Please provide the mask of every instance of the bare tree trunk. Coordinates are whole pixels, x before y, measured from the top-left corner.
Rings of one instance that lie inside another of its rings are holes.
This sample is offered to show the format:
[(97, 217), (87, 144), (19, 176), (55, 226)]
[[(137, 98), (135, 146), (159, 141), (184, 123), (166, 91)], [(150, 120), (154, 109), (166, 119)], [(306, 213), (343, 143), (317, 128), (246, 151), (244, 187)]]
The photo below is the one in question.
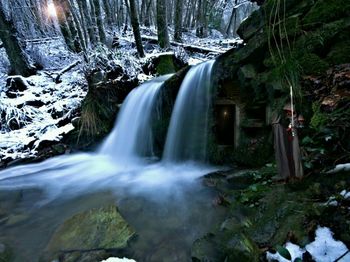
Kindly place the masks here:
[(175, 12), (174, 19), (174, 24), (175, 28), (174, 37), (175, 41), (177, 41), (181, 42), (182, 40), (182, 25), (183, 7), (183, 0), (176, 0)]
[(88, 1), (90, 5), (90, 14), (89, 14), (91, 18), (91, 26), (94, 36), (95, 34), (96, 43), (100, 42), (99, 31), (98, 33), (97, 22), (97, 18), (95, 14), (96, 14), (95, 7), (93, 1), (94, 0), (85, 0), (83, 1)]
[(3, 9), (0, 4), (0, 38), (6, 51), (8, 57), (11, 65), (11, 69), (13, 74), (17, 74), (25, 76), (29, 76), (35, 74), (35, 70), (30, 64), (16, 36), (17, 32), (12, 21), (7, 19)]
[(81, 20), (82, 29), (84, 36), (86, 48), (88, 47), (89, 43), (90, 40), (91, 42), (91, 38), (89, 41), (89, 24), (87, 20), (87, 18), (84, 13), (86, 11), (83, 6), (82, 1), (86, 1), (84, 0), (77, 0), (78, 5), (79, 9), (78, 8)]
[(128, 16), (127, 14), (128, 12), (130, 17), (130, 8), (128, 2), (128, 0), (125, 0), (125, 10), (126, 8), (125, 17), (125, 21), (123, 31), (123, 33), (127, 33), (126, 32), (128, 28)]
[(145, 15), (144, 24), (147, 28), (148, 27), (151, 25), (151, 14), (152, 4), (152, 0), (149, 0), (149, 1), (146, 8)]
[(141, 37), (139, 25), (137, 10), (135, 0), (130, 0), (130, 14), (131, 22), (135, 39), (137, 50), (140, 57), (144, 57), (144, 51), (143, 49)]
[(94, 8), (96, 20), (98, 32), (100, 40), (100, 42), (105, 44), (106, 42), (106, 35), (104, 29), (103, 21), (102, 16), (100, 2), (99, 0), (92, 0), (91, 2)]
[(96, 44), (98, 40), (97, 37), (95, 30), (95, 25), (92, 19), (94, 16), (89, 11), (87, 0), (78, 0), (78, 1), (81, 5), (82, 11), (84, 16), (86, 20), (86, 24), (89, 37), (91, 45), (92, 44)]
[[(72, 15), (74, 23), (75, 23), (78, 36), (79, 40), (80, 47), (81, 47), (83, 51), (86, 51), (86, 42), (84, 39), (82, 28), (79, 17), (77, 13), (76, 9), (74, 5), (72, 5), (72, 1), (71, 0), (67, 0), (68, 8), (69, 9), (68, 12), (70, 12)], [(76, 38), (75, 41), (78, 41)]]
[(167, 24), (167, 20), (166, 13), (167, 15), (166, 9), (166, 5), (165, 0), (157, 0), (157, 23), (158, 37), (158, 41), (161, 48), (166, 48), (170, 47), (169, 37)]
[(110, 27), (112, 26), (113, 22), (111, 11), (111, 6), (109, 0), (102, 0), (102, 2), (104, 6), (104, 10), (106, 14), (107, 21), (107, 25)]
[(74, 39), (76, 31), (71, 32), (73, 31), (71, 30), (75, 30), (73, 24), (72, 26), (71, 22), (72, 21), (68, 22), (68, 18), (66, 17), (67, 3), (66, 1), (53, 0), (54, 5), (55, 4), (57, 16), (61, 32), (64, 39), (69, 49), (75, 52), (76, 50), (74, 43)]

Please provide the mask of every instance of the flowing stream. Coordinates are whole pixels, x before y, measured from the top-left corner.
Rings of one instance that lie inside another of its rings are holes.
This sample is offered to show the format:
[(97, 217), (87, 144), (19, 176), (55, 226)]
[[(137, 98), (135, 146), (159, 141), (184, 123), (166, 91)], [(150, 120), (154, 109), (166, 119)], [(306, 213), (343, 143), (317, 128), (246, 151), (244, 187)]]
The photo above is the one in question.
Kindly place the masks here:
[(214, 61), (208, 61), (191, 68), (185, 77), (181, 85), (175, 104), (170, 123), (163, 156), (163, 161), (168, 162), (177, 162), (191, 160), (205, 162), (207, 154), (206, 154), (208, 134), (209, 111), (211, 104), (211, 73)]
[[(200, 184), (198, 178), (218, 169), (204, 164), (206, 157), (206, 146), (210, 97), (210, 74), (214, 62), (210, 61), (193, 67), (186, 76), (177, 97), (168, 133), (163, 160), (158, 162), (151, 162), (148, 158), (153, 156), (153, 149), (151, 123), (154, 112), (154, 106), (161, 86), (169, 76), (160, 77), (143, 84), (130, 93), (123, 104), (113, 130), (101, 146), (97, 153), (84, 153), (54, 157), (43, 162), (15, 167), (0, 171), (0, 242), (9, 243), (16, 251), (16, 261), (37, 261), (56, 228), (71, 216), (79, 212), (111, 203), (116, 203), (121, 213), (136, 231), (139, 239), (132, 246), (136, 258), (140, 261), (190, 261), (190, 249), (193, 241), (208, 232), (215, 224), (221, 211), (219, 207), (213, 207), (212, 202), (215, 194)], [(2, 211), (7, 217), (2, 221)]]
[(152, 113), (157, 95), (161, 86), (171, 75), (166, 75), (147, 82), (136, 88), (130, 93), (124, 102), (118, 117), (116, 121), (115, 126), (111, 133), (105, 141), (100, 149), (100, 153), (116, 157), (119, 161), (121, 159), (128, 161), (133, 160), (141, 156), (153, 156), (153, 142), (151, 128)]

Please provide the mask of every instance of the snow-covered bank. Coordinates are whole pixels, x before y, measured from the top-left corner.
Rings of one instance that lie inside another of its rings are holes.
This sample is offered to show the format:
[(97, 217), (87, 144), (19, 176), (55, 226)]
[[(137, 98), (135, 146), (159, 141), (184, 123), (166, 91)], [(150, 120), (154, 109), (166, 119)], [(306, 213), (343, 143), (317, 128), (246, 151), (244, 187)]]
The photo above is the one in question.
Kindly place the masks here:
[(57, 141), (66, 133), (74, 129), (69, 120), (73, 118), (83, 99), (87, 91), (87, 85), (81, 70), (74, 71), (65, 73), (62, 77), (62, 82), (58, 84), (44, 71), (39, 72), (38, 74), (24, 79), (29, 83), (22, 92), (14, 87), (15, 84), (9, 85), (1, 90), (0, 95), (0, 112), (1, 116), (0, 131), (0, 160), (34, 157), (40, 144), (45, 141)]

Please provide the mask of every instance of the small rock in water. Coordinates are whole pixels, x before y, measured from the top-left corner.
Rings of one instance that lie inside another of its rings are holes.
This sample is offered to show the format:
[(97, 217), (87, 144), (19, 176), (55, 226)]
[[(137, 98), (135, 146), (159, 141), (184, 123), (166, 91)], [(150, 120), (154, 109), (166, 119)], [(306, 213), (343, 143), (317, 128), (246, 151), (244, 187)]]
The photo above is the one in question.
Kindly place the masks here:
[(29, 218), (29, 215), (27, 214), (13, 214), (9, 216), (6, 222), (6, 226), (13, 226), (22, 222), (23, 222)]
[(0, 243), (0, 253), (3, 253), (4, 252), (6, 247), (5, 246), (4, 244)]

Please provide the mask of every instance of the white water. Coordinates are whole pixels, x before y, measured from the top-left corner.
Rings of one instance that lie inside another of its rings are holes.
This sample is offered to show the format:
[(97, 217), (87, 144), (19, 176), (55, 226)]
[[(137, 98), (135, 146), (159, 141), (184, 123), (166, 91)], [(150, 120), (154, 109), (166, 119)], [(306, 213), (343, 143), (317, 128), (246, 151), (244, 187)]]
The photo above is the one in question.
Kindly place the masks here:
[[(168, 135), (171, 142), (167, 143), (167, 150), (173, 152), (168, 148), (174, 145), (176, 154), (165, 154), (167, 160), (152, 165), (144, 157), (153, 155), (151, 124), (153, 109), (158, 92), (162, 84), (169, 76), (158, 78), (144, 84), (133, 90), (128, 96), (124, 102), (113, 130), (106, 139), (97, 153), (89, 153), (58, 156), (39, 163), (20, 166), (7, 169), (0, 171), (0, 189), (9, 190), (27, 188), (41, 188), (47, 193), (46, 198), (42, 200), (43, 204), (58, 198), (73, 197), (81, 194), (108, 189), (122, 191), (126, 194), (145, 194), (149, 197), (163, 199), (168, 196), (181, 193), (185, 185), (192, 184), (198, 177), (215, 170), (211, 167), (190, 163), (172, 163), (171, 160), (179, 160), (180, 154), (184, 153), (183, 160), (202, 160), (205, 155), (205, 145), (196, 155), (195, 148), (201, 147), (200, 143), (205, 143), (205, 130), (207, 123), (207, 106), (209, 102), (209, 87), (210, 71), (213, 61), (195, 67), (189, 71), (181, 88), (175, 107), (175, 117), (172, 118), (170, 128), (174, 128)], [(180, 129), (185, 125), (190, 125), (191, 118), (201, 118), (202, 121), (193, 120), (194, 128)], [(180, 151), (179, 146), (173, 144), (178, 142), (192, 149)], [(184, 131), (192, 134), (180, 141), (184, 136)], [(193, 138), (196, 132), (199, 139)], [(184, 119), (181, 114), (187, 114)], [(177, 137), (176, 132), (182, 133)], [(179, 127), (175, 124), (179, 120)], [(186, 109), (178, 108), (182, 106)], [(194, 143), (193, 147), (189, 146)]]
[(166, 75), (147, 82), (136, 88), (128, 95), (122, 106), (114, 128), (103, 144), (99, 152), (102, 154), (109, 155), (115, 157), (117, 161), (132, 161), (143, 156), (153, 156), (153, 142), (151, 126), (152, 116), (152, 112), (158, 92), (164, 81), (168, 79), (171, 75)]
[(192, 67), (186, 75), (181, 85), (175, 104), (170, 123), (167, 136), (163, 157), (163, 162), (176, 162), (188, 160), (192, 160), (201, 162), (205, 162), (207, 155), (207, 145), (209, 121), (209, 111), (211, 103), (211, 73), (214, 61), (208, 61)]

